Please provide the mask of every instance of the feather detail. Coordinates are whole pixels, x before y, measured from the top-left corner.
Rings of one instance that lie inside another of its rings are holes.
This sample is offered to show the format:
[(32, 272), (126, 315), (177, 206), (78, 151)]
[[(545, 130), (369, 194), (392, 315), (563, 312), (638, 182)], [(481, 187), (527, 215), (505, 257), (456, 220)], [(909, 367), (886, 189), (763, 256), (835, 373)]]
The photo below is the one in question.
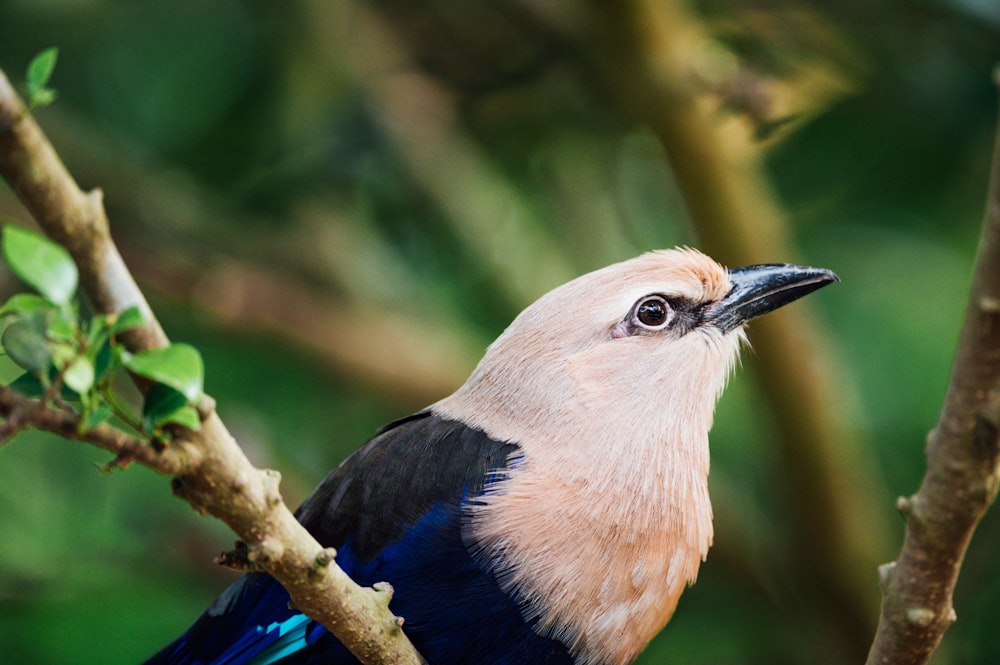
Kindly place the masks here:
[[(493, 574), (472, 556), (466, 545), (469, 510), (489, 488), (508, 475), (507, 463), (519, 459), (518, 446), (489, 438), (483, 431), (425, 412), (393, 423), (334, 470), (297, 512), (300, 519), (322, 544), (337, 548), (337, 563), (359, 584), (367, 586), (387, 579), (396, 588), (390, 609), (405, 619), (405, 631), (423, 656), (436, 665), (514, 665), (520, 663), (572, 665), (566, 646), (539, 633), (522, 615), (517, 601), (500, 588)], [(258, 573), (244, 576), (227, 590), (187, 633), (148, 662), (158, 665), (258, 665), (310, 663), (329, 665), (356, 665), (356, 659), (321, 626), (288, 608), (288, 593), (271, 577)]]

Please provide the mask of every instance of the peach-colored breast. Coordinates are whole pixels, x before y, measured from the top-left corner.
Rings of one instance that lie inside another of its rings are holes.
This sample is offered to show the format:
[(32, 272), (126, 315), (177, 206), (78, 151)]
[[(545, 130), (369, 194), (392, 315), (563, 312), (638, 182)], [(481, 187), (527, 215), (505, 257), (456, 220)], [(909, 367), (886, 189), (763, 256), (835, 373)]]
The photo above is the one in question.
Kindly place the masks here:
[[(539, 614), (541, 632), (563, 640), (580, 663), (629, 663), (669, 619), (685, 586), (693, 581), (712, 541), (711, 511), (704, 468), (689, 466), (665, 478), (666, 469), (638, 470), (606, 458), (600, 462), (616, 470), (598, 484), (546, 464), (543, 453), (532, 451), (475, 513), (471, 541), (476, 552), (494, 569), (503, 588), (529, 603)], [(656, 475), (656, 481), (636, 478), (634, 471)], [(659, 490), (641, 490), (635, 485), (659, 483)]]

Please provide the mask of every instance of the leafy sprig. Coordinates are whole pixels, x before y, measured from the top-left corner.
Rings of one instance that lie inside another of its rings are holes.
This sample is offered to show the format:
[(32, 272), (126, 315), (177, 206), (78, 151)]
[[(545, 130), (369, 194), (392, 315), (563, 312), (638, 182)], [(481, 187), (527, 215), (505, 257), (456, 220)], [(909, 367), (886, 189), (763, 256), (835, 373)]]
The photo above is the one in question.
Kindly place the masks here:
[[(70, 255), (63, 248), (40, 235), (16, 226), (5, 226), (0, 241), (3, 258), (20, 280), (37, 293), (17, 293), (0, 307), (0, 346), (9, 359), (25, 371), (9, 385), (17, 391), (78, 413), (81, 433), (109, 420), (153, 438), (169, 437), (168, 425), (179, 425), (196, 431), (201, 425), (195, 405), (202, 398), (204, 370), (201, 354), (188, 344), (176, 344), (131, 355), (118, 340), (123, 333), (146, 324), (146, 317), (137, 306), (111, 315), (82, 316), (76, 298), (78, 271)], [(152, 381), (143, 401), (141, 416), (130, 413), (113, 391), (114, 377), (123, 369)]]
[(55, 90), (47, 86), (54, 71), (58, 57), (58, 48), (52, 47), (41, 52), (32, 59), (28, 66), (26, 74), (26, 83), (29, 111), (37, 108), (51, 104), (55, 101), (57, 94)]

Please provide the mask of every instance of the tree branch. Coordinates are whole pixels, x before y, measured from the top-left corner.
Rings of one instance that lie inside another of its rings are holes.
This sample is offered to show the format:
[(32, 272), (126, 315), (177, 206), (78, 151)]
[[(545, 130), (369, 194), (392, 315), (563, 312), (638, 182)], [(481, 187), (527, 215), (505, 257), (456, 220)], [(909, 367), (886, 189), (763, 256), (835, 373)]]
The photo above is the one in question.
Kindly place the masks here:
[(898, 561), (880, 567), (884, 598), (879, 626), (866, 664), (918, 665), (928, 662), (947, 628), (957, 619), (952, 604), (953, 591), (969, 541), (980, 519), (995, 499), (1000, 485), (1000, 290), (1000, 122), (998, 124), (985, 217), (967, 309), (950, 381), (938, 423), (927, 437), (927, 470), (919, 491), (912, 497), (899, 499), (898, 506), (907, 519), (906, 535)]
[(81, 432), (81, 418), (76, 414), (51, 407), (44, 400), (27, 398), (6, 386), (0, 386), (0, 413), (4, 418), (0, 428), (0, 443), (5, 442), (23, 429), (33, 428), (58, 434), (64, 437), (90, 443), (115, 454), (115, 458), (108, 467), (123, 467), (134, 461), (167, 474), (182, 473), (191, 461), (182, 459), (175, 448), (158, 449), (144, 441), (103, 423)]
[[(364, 663), (419, 663), (423, 661), (399, 628), (403, 623), (387, 610), (392, 588), (382, 584), (373, 589), (358, 587), (333, 561), (329, 553), (295, 519), (278, 492), (278, 472), (254, 469), (214, 411), (205, 412), (201, 430), (178, 437), (164, 451), (125, 445), (135, 460), (162, 473), (174, 475), (173, 490), (200, 512), (209, 513), (227, 523), (247, 545), (247, 560), (272, 575), (287, 588), (296, 607), (323, 624)], [(166, 345), (167, 339), (122, 260), (110, 236), (100, 191), (81, 192), (2, 71), (0, 71), (0, 172), (45, 232), (69, 251), (79, 267), (82, 291), (96, 314), (112, 314), (134, 305), (145, 311), (149, 325), (122, 336), (126, 346), (134, 352)], [(89, 443), (115, 445), (103, 439)]]
[[(394, 141), (399, 156), (416, 183), (434, 200), (466, 248), (497, 276), (499, 284), (517, 309), (531, 302), (540, 292), (569, 280), (575, 274), (559, 244), (537, 219), (515, 191), (471, 140), (456, 129), (455, 110), (447, 92), (431, 77), (420, 74), (417, 69), (409, 66), (412, 60), (401, 41), (393, 38), (390, 26), (362, 2), (352, 8), (350, 51), (347, 60), (349, 72), (375, 103), (381, 130)], [(327, 3), (318, 3), (325, 11)], [(329, 51), (324, 41), (323, 52)]]

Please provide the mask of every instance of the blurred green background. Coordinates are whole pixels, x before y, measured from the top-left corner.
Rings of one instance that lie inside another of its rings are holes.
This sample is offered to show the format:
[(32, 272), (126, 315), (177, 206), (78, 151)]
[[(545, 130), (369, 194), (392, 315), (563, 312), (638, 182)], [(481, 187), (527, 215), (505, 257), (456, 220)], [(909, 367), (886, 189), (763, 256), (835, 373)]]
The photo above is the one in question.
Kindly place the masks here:
[[(103, 188), (114, 234), (171, 338), (200, 347), (220, 413), (256, 464), (281, 469), (286, 500), (294, 507), (326, 472), (386, 421), (439, 399), (458, 385), (488, 343), (524, 304), (569, 277), (652, 248), (685, 244), (709, 248), (725, 243), (726, 218), (708, 226), (698, 211), (713, 203), (715, 191), (699, 191), (692, 158), (711, 150), (760, 196), (746, 200), (794, 240), (765, 258), (834, 268), (844, 281), (801, 304), (832, 354), (832, 383), (841, 395), (830, 407), (845, 445), (839, 496), (877, 528), (846, 535), (874, 559), (857, 562), (868, 585), (848, 614), (831, 609), (847, 591), (816, 582), (815, 570), (844, 565), (845, 555), (808, 547), (810, 528), (822, 533), (827, 514), (791, 519), (804, 478), (774, 442), (776, 425), (794, 405), (775, 410), (762, 401), (752, 373), (782, 371), (761, 358), (738, 375), (721, 401), (712, 437), (716, 546), (670, 625), (639, 659), (644, 664), (860, 663), (874, 627), (878, 598), (875, 563), (892, 559), (903, 534), (893, 499), (915, 492), (922, 474), (924, 437), (937, 418), (964, 306), (984, 200), (997, 109), (991, 71), (1000, 58), (1000, 5), (990, 0), (945, 0), (586, 3), (581, 0), (306, 2), (9, 0), (0, 3), (0, 67), (17, 83), (34, 53), (58, 45), (57, 104), (36, 114), (81, 186)], [(233, 576), (210, 562), (234, 537), (170, 496), (169, 480), (140, 468), (100, 476), (104, 452), (46, 436), (26, 435), (0, 449), (0, 662), (132, 664), (184, 630)], [(999, 517), (994, 511), (976, 534), (956, 593), (957, 616), (935, 663), (1000, 663)], [(669, 131), (673, 110), (693, 98), (715, 136)], [(10, 192), (0, 184), (0, 217), (31, 223)], [(4, 296), (20, 287), (4, 272), (0, 287)]]

